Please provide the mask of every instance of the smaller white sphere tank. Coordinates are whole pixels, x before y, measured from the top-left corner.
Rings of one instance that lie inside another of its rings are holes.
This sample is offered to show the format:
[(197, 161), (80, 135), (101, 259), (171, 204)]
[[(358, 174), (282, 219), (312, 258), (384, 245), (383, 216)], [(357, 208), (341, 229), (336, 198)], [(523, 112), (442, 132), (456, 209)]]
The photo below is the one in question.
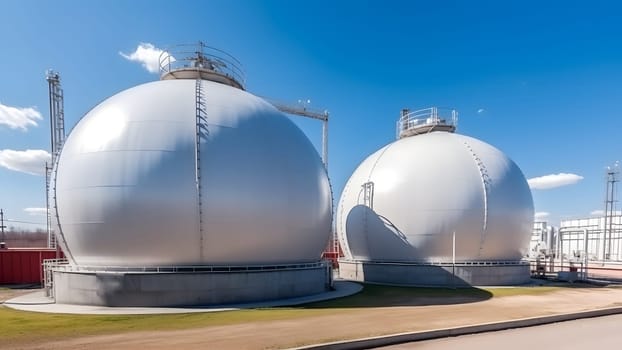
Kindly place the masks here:
[(340, 272), (343, 277), (365, 281), (408, 285), (487, 284), (513, 284), (525, 282), (529, 277), (529, 267), (520, 261), (528, 248), (533, 222), (533, 202), (526, 179), (516, 164), (498, 149), (477, 139), (453, 133), (457, 116), (454, 110), (444, 118), (436, 107), (412, 112), (404, 110), (398, 124), (399, 139), (372, 154), (359, 165), (345, 186), (336, 213), (336, 226), (339, 239), (345, 256), (340, 262)]
[[(191, 281), (171, 282), (172, 274), (162, 277), (149, 288), (175, 289), (170, 284), (177, 283), (181, 289), (163, 296), (156, 294), (151, 302), (156, 305), (206, 304), (263, 300), (324, 290), (325, 282), (300, 281), (283, 271), (311, 270), (323, 280), (326, 273), (320, 259), (329, 237), (332, 218), (332, 201), (329, 181), (324, 165), (311, 143), (295, 124), (268, 102), (243, 90), (236, 60), (216, 49), (214, 57), (202, 46), (184, 51), (165, 52), (161, 60), (162, 80), (140, 85), (121, 92), (103, 101), (83, 117), (68, 137), (57, 163), (53, 198), (60, 231), (58, 240), (73, 266), (80, 271), (110, 271), (116, 268), (127, 271), (205, 272)], [(93, 290), (94, 295), (110, 294), (111, 298), (82, 300), (69, 292), (62, 295), (70, 302), (112, 305), (145, 305), (148, 294), (126, 289), (119, 292)], [(233, 271), (254, 271), (235, 278)], [(193, 284), (197, 288), (196, 295), (187, 294)], [(268, 273), (275, 270), (282, 271), (280, 276)], [(222, 298), (206, 298), (220, 293)], [(116, 285), (131, 280), (127, 277)], [(109, 281), (101, 285), (115, 286)]]

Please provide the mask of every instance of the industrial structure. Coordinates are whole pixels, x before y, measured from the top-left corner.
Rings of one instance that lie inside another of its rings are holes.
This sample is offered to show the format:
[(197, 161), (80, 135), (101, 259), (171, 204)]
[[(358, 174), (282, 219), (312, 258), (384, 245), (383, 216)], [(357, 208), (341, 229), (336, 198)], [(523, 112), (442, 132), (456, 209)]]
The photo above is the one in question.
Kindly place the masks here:
[(336, 211), (336, 228), (345, 256), (339, 263), (341, 277), (359, 281), (405, 285), (504, 285), (529, 282), (529, 264), (523, 260), (531, 235), (534, 211), (531, 193), (524, 176), (516, 164), (499, 150), (479, 140), (454, 133), (457, 122), (457, 112), (432, 108), (416, 111), (402, 110), (397, 125), (397, 140), (372, 154), (360, 164), (346, 184)]
[(604, 277), (622, 267), (622, 216), (617, 208), (617, 190), (616, 185), (618, 181), (619, 165), (617, 161), (613, 166), (607, 167), (605, 175), (606, 188), (605, 193), (605, 208), (600, 215), (584, 218), (566, 219), (561, 221), (559, 227), (550, 226), (545, 222), (535, 222), (528, 255), (533, 263), (535, 271), (540, 275), (556, 272), (565, 275), (568, 270), (575, 273), (570, 279), (584, 279), (590, 277)]
[(64, 97), (63, 90), (60, 83), (60, 77), (59, 73), (49, 69), (46, 73), (46, 79), (48, 83), (50, 122), (50, 134), (51, 150), (50, 148), (51, 162), (45, 165), (46, 187), (46, 215), (47, 217), (46, 224), (48, 236), (48, 248), (57, 249), (56, 238), (52, 223), (52, 213), (50, 209), (51, 198), (50, 197), (50, 183), (52, 171), (58, 157), (63, 146), (66, 136), (64, 122)]
[(558, 242), (558, 251), (557, 255), (565, 259), (584, 257), (592, 261), (603, 261), (622, 262), (622, 216), (618, 215), (568, 220), (562, 220), (560, 223)]
[(204, 305), (249, 302), (309, 295), (326, 291), (332, 283), (331, 267), (320, 259), (331, 232), (332, 196), (326, 169), (316, 150), (300, 129), (270, 103), (244, 90), (244, 75), (237, 60), (224, 52), (201, 44), (197, 46), (179, 46), (163, 52), (160, 58), (161, 79), (125, 90), (100, 103), (84, 116), (69, 135), (57, 159), (51, 178), (52, 217), (57, 219), (57, 239), (68, 259), (68, 264), (50, 263), (45, 270), (50, 280), (48, 292), (60, 303), (124, 306)]
[(528, 257), (531, 258), (556, 256), (559, 238), (558, 234), (559, 232), (558, 228), (551, 226), (550, 227), (546, 221), (535, 221), (533, 227), (531, 239), (529, 245)]
[(550, 226), (544, 221), (534, 223), (533, 233), (530, 244), (529, 258), (552, 257), (556, 259), (575, 261), (584, 258), (590, 261), (611, 262), (622, 262), (622, 215), (617, 207), (617, 189), (616, 184), (619, 180), (619, 163), (615, 162), (613, 166), (607, 167), (605, 175), (606, 188), (605, 193), (605, 210), (602, 211), (602, 215), (596, 215), (586, 218), (578, 218), (561, 220), (559, 227)]
[(307, 102), (303, 101), (299, 101), (299, 105), (293, 105), (275, 101), (273, 100), (267, 100), (272, 104), (280, 111), (287, 114), (300, 116), (317, 120), (322, 121), (322, 160), (326, 168), (328, 169), (328, 127), (329, 115), (328, 111), (317, 111), (307, 107)]
[[(622, 269), (622, 217), (619, 213), (609, 217), (602, 216), (586, 218), (562, 220), (559, 227), (550, 226), (545, 222), (535, 222), (528, 256), (532, 264), (532, 272), (541, 277), (553, 275), (562, 280), (574, 280), (592, 278), (619, 278), (619, 273)], [(611, 252), (607, 251), (610, 243)], [(608, 239), (611, 233), (611, 240)]]
[(42, 267), (45, 260), (56, 259), (56, 250), (47, 248), (5, 248), (0, 246), (0, 285), (5, 284), (17, 284), (21, 285), (30, 284), (36, 285), (42, 283)]

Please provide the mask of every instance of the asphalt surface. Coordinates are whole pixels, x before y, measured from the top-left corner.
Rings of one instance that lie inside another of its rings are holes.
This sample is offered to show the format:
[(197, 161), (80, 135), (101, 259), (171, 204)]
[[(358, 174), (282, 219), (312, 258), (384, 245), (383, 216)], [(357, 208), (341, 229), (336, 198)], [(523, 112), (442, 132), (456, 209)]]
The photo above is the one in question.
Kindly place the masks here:
[(595, 318), (583, 319), (538, 326), (447, 338), (409, 343), (379, 348), (385, 350), (402, 350), (413, 349), (422, 350), (459, 349), (464, 350), (475, 349), (479, 350), (498, 349), (508, 350), (541, 349), (562, 349), (566, 350), (579, 349), (620, 349), (622, 345), (622, 315), (614, 315)]

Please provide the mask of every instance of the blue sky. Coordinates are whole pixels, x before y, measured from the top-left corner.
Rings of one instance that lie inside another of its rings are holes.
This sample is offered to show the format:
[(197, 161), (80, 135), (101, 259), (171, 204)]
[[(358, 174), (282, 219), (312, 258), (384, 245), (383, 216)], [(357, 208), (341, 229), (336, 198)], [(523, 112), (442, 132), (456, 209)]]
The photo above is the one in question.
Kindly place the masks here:
[[(532, 189), (536, 211), (555, 225), (562, 218), (589, 217), (591, 212), (604, 209), (605, 167), (622, 158), (621, 118), (622, 82), (622, 6), (615, 1), (255, 1), (43, 1), (3, 0), (0, 18), (0, 206), (11, 220), (42, 223), (46, 220), (36, 208), (45, 207), (44, 178), (8, 168), (34, 171), (46, 155), (25, 150), (49, 150), (48, 98), (44, 70), (52, 68), (60, 73), (65, 94), (66, 128), (71, 129), (88, 110), (107, 97), (132, 86), (159, 78), (135, 62), (128, 61), (118, 53), (133, 53), (140, 43), (149, 43), (159, 48), (202, 40), (235, 56), (244, 65), (249, 92), (283, 101), (311, 100), (311, 107), (330, 111), (329, 172), (335, 193), (335, 204), (350, 174), (365, 157), (395, 138), (395, 122), (401, 108), (452, 107), (461, 113), (457, 132), (481, 139), (504, 151), (519, 165), (528, 179), (552, 175), (531, 185), (550, 189)], [(296, 120), (319, 148), (322, 125), (314, 121)]]

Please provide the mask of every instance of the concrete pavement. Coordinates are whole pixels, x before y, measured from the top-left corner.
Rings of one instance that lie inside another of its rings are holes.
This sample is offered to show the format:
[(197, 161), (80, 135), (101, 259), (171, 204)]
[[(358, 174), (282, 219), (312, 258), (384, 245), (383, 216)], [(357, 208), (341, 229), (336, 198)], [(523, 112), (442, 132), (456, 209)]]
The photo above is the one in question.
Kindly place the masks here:
[(334, 283), (334, 290), (314, 295), (280, 300), (263, 302), (241, 304), (198, 307), (109, 307), (82, 305), (66, 304), (57, 304), (51, 299), (45, 296), (42, 290), (30, 293), (5, 301), (3, 304), (8, 307), (19, 310), (26, 311), (71, 314), (98, 314), (102, 315), (106, 314), (110, 315), (131, 314), (161, 314), (214, 312), (247, 309), (292, 306), (316, 302), (339, 298), (355, 294), (362, 291), (363, 285), (353, 282), (337, 280)]
[(619, 326), (622, 322), (622, 315), (614, 315), (594, 318), (577, 320), (525, 328), (507, 330), (482, 334), (477, 334), (408, 343), (379, 348), (383, 350), (408, 350), (412, 349), (425, 350), (459, 349), (464, 350), (499, 350), (501, 343), (504, 350), (545, 349), (590, 349), (594, 348), (605, 349), (614, 349), (619, 348), (622, 341), (622, 335), (619, 330)]

